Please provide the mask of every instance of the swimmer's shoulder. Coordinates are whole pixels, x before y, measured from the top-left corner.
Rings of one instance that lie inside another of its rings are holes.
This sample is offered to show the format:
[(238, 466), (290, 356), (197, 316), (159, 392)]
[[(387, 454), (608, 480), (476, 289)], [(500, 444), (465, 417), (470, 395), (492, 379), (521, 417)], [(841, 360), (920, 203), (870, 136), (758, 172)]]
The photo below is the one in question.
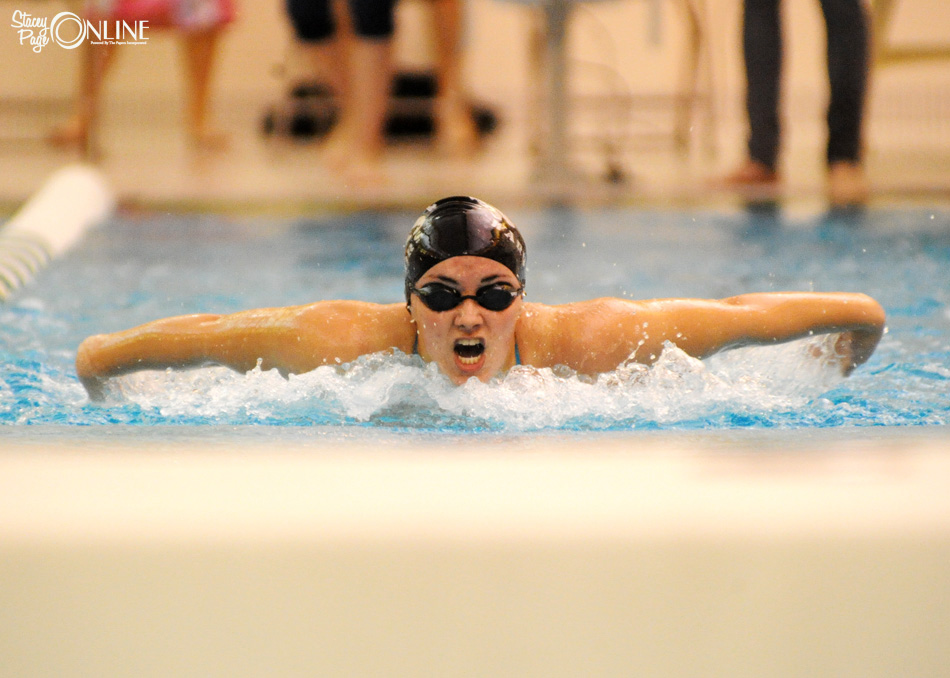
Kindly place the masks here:
[(333, 300), (316, 302), (291, 308), (300, 329), (319, 334), (330, 333), (357, 344), (361, 351), (370, 352), (395, 348), (407, 353), (411, 352), (415, 336), (415, 329), (404, 303), (381, 304), (354, 300)]
[(591, 300), (554, 305), (527, 302), (516, 332), (520, 353), (525, 364), (543, 367), (565, 364), (573, 367), (581, 363), (591, 350), (598, 350), (598, 344), (604, 337), (603, 328), (617, 325), (621, 318), (629, 320), (645, 309), (641, 302), (614, 298), (599, 298)]
[(548, 333), (566, 324), (572, 328), (605, 322), (611, 322), (618, 316), (628, 316), (650, 310), (651, 301), (643, 301), (629, 300), (611, 297), (605, 297), (588, 300), (554, 305), (527, 302), (520, 322), (524, 330), (533, 333)]

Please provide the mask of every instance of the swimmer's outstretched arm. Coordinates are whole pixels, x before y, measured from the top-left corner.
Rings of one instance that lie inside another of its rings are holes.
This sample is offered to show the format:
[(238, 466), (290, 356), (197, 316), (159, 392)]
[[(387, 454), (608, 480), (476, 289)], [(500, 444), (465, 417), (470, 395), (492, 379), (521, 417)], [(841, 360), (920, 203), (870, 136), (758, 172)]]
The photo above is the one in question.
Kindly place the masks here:
[(157, 320), (125, 331), (89, 337), (79, 345), (76, 361), (77, 374), (92, 399), (102, 399), (104, 379), (142, 369), (182, 368), (212, 364), (222, 365), (243, 372), (253, 369), (260, 359), (262, 370), (277, 369), (283, 374), (307, 372), (325, 364), (348, 362), (362, 355), (395, 348), (409, 353), (415, 333), (404, 304), (382, 305), (351, 301), (326, 301), (303, 306), (251, 310), (228, 315), (188, 315)]
[(674, 335), (671, 340), (692, 355), (703, 357), (724, 349), (742, 346), (775, 344), (815, 335), (839, 333), (836, 349), (842, 373), (847, 375), (870, 357), (883, 334), (886, 314), (880, 304), (867, 295), (850, 293), (809, 293), (787, 292), (747, 294), (708, 303), (699, 303), (666, 319)]
[(650, 364), (658, 358), (666, 341), (671, 342), (692, 356), (702, 358), (728, 348), (750, 345), (775, 344), (817, 334), (842, 333), (836, 345), (843, 374), (847, 374), (870, 357), (883, 334), (885, 317), (882, 307), (873, 299), (863, 294), (841, 293), (806, 293), (789, 292), (747, 294), (720, 300), (682, 299), (636, 301), (601, 299), (542, 310), (537, 325), (558, 328), (559, 341), (547, 343), (547, 356), (539, 356), (537, 364), (562, 362), (584, 373), (608, 372), (633, 355), (637, 361)]

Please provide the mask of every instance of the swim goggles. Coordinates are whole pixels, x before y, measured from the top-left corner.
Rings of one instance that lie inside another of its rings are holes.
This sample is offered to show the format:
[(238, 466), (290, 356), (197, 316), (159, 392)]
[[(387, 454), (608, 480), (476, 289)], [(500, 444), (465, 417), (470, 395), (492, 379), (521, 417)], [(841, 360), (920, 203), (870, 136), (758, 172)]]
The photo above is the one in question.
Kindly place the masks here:
[(436, 312), (444, 312), (456, 308), (465, 300), (472, 299), (479, 305), (487, 310), (496, 312), (505, 310), (511, 306), (517, 297), (523, 293), (523, 289), (513, 289), (507, 285), (497, 284), (487, 285), (478, 289), (474, 295), (462, 295), (459, 290), (440, 283), (431, 283), (419, 288), (413, 288), (412, 292), (416, 294), (427, 308)]

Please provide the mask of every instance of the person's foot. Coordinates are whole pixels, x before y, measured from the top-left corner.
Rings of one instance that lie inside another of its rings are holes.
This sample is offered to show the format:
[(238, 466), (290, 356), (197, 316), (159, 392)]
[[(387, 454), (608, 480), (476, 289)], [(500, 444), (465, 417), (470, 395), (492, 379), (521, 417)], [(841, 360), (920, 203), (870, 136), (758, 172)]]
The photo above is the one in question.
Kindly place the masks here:
[(377, 156), (353, 157), (340, 171), (340, 176), (345, 186), (352, 190), (363, 191), (379, 189), (387, 184), (389, 180), (382, 158)]
[(777, 186), (780, 180), (777, 172), (759, 161), (749, 159), (718, 182), (725, 187), (739, 188), (772, 187)]
[(436, 116), (437, 144), (440, 154), (454, 158), (463, 158), (472, 156), (478, 148), (478, 133), (469, 108), (456, 101), (437, 101), (435, 106)]
[(196, 150), (217, 152), (227, 150), (230, 145), (230, 136), (226, 133), (216, 129), (198, 128), (190, 128), (188, 131), (188, 143)]
[(62, 148), (73, 147), (85, 147), (88, 142), (89, 129), (90, 127), (88, 121), (79, 115), (74, 115), (63, 124), (55, 128), (48, 133), (46, 138), (48, 143), (54, 146)]
[(322, 155), (328, 166), (334, 169), (340, 169), (356, 162), (380, 162), (383, 156), (384, 146), (381, 136), (369, 134), (342, 120), (334, 128), (326, 138), (322, 146)]
[(368, 188), (386, 182), (386, 174), (383, 162), (384, 156), (382, 148), (373, 139), (361, 138), (358, 134), (349, 133), (345, 125), (339, 125), (328, 137), (322, 148), (323, 159), (329, 169), (338, 175), (348, 186)]
[(756, 202), (772, 202), (778, 199), (781, 181), (778, 173), (761, 162), (749, 159), (730, 173), (711, 181), (711, 188), (718, 190), (734, 192), (740, 195), (744, 199)]
[(862, 204), (866, 202), (869, 196), (869, 189), (863, 168), (860, 163), (848, 161), (835, 161), (828, 168), (828, 197), (831, 205), (844, 207)]
[(354, 143), (352, 135), (350, 135), (340, 122), (335, 127), (324, 140), (321, 149), (323, 159), (327, 166), (334, 170), (340, 170), (346, 166), (348, 160), (352, 153)]

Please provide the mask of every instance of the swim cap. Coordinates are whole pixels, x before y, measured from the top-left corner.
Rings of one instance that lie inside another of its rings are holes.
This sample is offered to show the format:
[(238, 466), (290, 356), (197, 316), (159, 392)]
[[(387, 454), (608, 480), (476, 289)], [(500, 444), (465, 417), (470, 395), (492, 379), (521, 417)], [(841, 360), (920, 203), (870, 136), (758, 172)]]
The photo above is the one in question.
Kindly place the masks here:
[(472, 197), (457, 196), (442, 199), (429, 206), (418, 219), (410, 232), (405, 251), (406, 277), (405, 285), (407, 304), (410, 300), (412, 287), (426, 271), (442, 261), (457, 256), (476, 256), (495, 260), (511, 270), (523, 286), (525, 282), (524, 269), (526, 256), (524, 240), (519, 232), (504, 214), (489, 204)]

